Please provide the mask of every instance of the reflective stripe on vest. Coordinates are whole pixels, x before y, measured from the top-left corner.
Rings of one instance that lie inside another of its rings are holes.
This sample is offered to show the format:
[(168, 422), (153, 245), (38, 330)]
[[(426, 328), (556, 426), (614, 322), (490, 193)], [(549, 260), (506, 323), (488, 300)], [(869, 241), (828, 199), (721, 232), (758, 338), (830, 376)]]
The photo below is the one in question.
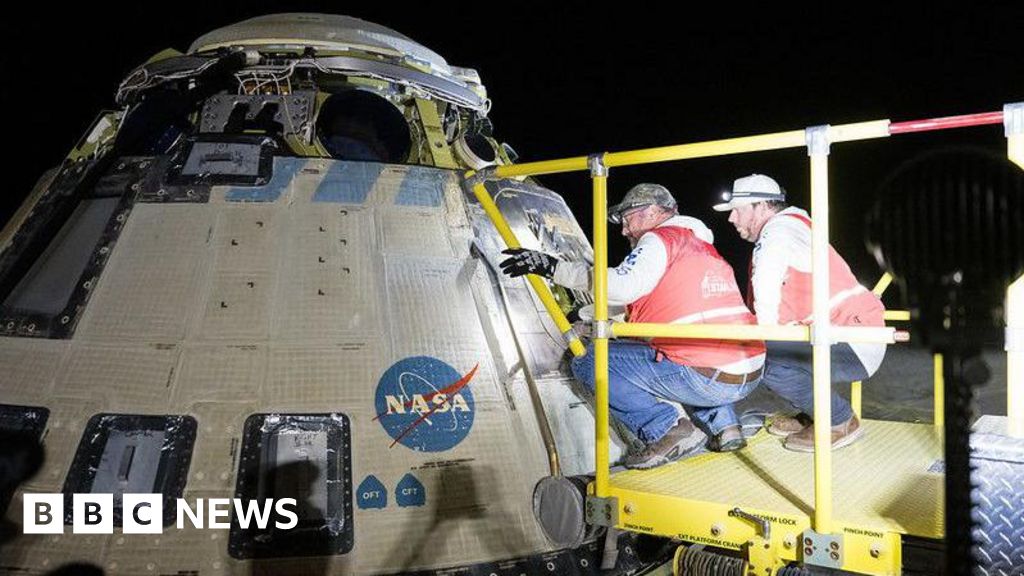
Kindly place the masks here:
[[(665, 272), (653, 290), (628, 306), (629, 322), (695, 324), (707, 323), (756, 325), (756, 319), (743, 302), (732, 269), (712, 245), (699, 239), (690, 229), (674, 226), (652, 229), (665, 245), (667, 258)], [(713, 339), (671, 339), (657, 338), (652, 340), (652, 345), (674, 362), (685, 365), (709, 367), (724, 366), (765, 353), (762, 341), (736, 341)]]
[[(859, 284), (848, 265), (830, 244), (829, 248), (830, 314), (830, 322), (835, 325), (847, 325), (884, 326), (884, 307), (878, 297)], [(811, 324), (813, 320), (812, 275), (789, 266), (786, 272), (782, 290), (778, 321), (780, 325), (797, 323), (802, 324)], [(810, 229), (812, 224), (809, 219), (799, 214), (781, 214), (801, 221)]]

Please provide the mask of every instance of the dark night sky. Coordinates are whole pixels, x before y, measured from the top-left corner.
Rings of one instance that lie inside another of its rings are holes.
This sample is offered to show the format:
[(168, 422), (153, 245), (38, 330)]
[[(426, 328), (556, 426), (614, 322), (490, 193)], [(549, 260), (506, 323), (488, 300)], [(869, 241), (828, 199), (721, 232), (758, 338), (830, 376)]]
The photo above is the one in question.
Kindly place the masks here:
[[(6, 187), (1, 216), (6, 219), (45, 168), (57, 164), (102, 108), (111, 107), (116, 86), (126, 73), (165, 46), (183, 50), (202, 32), (256, 15), (290, 11), (345, 13), (394, 28), (443, 55), (450, 64), (478, 69), (491, 97), (497, 138), (513, 145), (524, 161), (680, 143), (874, 119), (903, 120), (1001, 109), (1003, 103), (1024, 100), (1024, 80), (1019, 73), (1024, 5), (953, 10), (922, 3), (917, 10), (864, 9), (862, 3), (836, 9), (817, 2), (781, 15), (775, 7), (752, 10), (737, 2), (712, 6), (678, 2), (671, 9), (608, 13), (586, 4), (557, 7), (510, 3), (420, 3), (404, 12), (393, 3), (207, 3), (136, 3), (120, 7), (61, 8), (42, 2), (22, 6), (29, 14), (8, 15), (1, 24), (6, 45), (0, 59), (5, 75), (2, 95), (7, 127)], [(836, 146), (832, 150), (833, 238), (866, 283), (879, 274), (864, 250), (861, 222), (883, 178), (903, 161), (928, 148), (952, 142), (967, 142), (1004, 150), (1001, 126)], [(675, 191), (684, 212), (704, 218), (718, 235), (720, 250), (742, 270), (749, 252), (721, 216), (714, 216), (707, 206), (734, 178), (755, 171), (773, 174), (787, 187), (795, 204), (807, 206), (808, 167), (803, 149), (615, 170), (609, 189), (613, 202), (637, 181), (657, 181)], [(544, 183), (565, 195), (589, 233), (588, 180), (580, 174), (544, 178)], [(616, 239), (611, 257), (622, 256), (622, 245)]]

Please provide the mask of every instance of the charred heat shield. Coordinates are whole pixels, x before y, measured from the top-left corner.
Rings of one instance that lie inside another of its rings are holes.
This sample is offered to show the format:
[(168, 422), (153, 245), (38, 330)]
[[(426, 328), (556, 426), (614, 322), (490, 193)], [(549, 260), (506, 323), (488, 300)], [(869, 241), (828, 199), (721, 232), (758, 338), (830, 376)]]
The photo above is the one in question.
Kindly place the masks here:
[(122, 523), (121, 500), (124, 493), (158, 493), (163, 495), (163, 526), (174, 524), (176, 517), (176, 500), (181, 497), (186, 480), (196, 433), (196, 420), (189, 416), (159, 416), (112, 414), (100, 414), (91, 418), (84, 432), (64, 485), (66, 523), (71, 524), (73, 493), (97, 493), (114, 495), (114, 522), (117, 527)]
[(298, 517), (298, 526), (290, 529), (279, 529), (272, 521), (263, 530), (252, 526), (244, 530), (235, 516), (232, 521), (229, 545), (230, 556), (239, 559), (342, 555), (351, 551), (354, 540), (352, 501), (350, 424), (345, 414), (328, 414), (263, 414), (250, 416), (246, 421), (235, 497), (245, 502), (292, 498), (296, 500), (295, 511)]

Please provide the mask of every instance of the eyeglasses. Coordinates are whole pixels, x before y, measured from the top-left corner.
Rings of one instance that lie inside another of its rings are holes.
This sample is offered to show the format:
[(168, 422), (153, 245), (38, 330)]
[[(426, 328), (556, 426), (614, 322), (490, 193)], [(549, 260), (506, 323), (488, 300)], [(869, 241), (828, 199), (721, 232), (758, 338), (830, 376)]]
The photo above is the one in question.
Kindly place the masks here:
[(626, 218), (634, 214), (638, 214), (647, 208), (652, 204), (641, 204), (631, 206), (609, 216), (609, 220), (614, 224), (621, 224), (625, 222)]

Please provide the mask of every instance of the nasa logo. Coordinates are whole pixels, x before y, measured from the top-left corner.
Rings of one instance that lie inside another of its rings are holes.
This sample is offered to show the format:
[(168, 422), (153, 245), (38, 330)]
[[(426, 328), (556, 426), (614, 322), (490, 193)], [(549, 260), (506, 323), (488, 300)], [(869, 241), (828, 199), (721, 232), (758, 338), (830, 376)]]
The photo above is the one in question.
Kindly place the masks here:
[(449, 450), (466, 438), (473, 424), (475, 409), (473, 395), (468, 385), (476, 373), (479, 363), (464, 376), (442, 360), (426, 356), (416, 356), (398, 361), (385, 371), (378, 383), (375, 396), (376, 418), (393, 440), (390, 448), (399, 443), (415, 451), (434, 452)]

